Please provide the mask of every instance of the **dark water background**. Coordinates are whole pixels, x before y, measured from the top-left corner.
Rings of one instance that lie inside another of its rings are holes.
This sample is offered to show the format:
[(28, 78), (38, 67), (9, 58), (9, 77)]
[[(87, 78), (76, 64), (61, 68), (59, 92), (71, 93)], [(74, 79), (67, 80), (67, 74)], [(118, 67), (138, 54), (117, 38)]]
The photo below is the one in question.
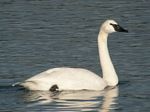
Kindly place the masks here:
[[(0, 3), (0, 111), (5, 112), (37, 112), (35, 111), (44, 112), (67, 111), (71, 112), (80, 111), (88, 111), (92, 112), (96, 111), (103, 112), (146, 112), (150, 111), (150, 34), (150, 0), (74, 0), (1, 0)], [(113, 33), (109, 39), (109, 47), (111, 56), (118, 73), (120, 81), (119, 86), (113, 89), (108, 89), (100, 92), (90, 91), (65, 91), (60, 93), (40, 92), (28, 92), (11, 87), (11, 84), (18, 81), (22, 81), (31, 76), (51, 68), (64, 66), (75, 67), (82, 67), (91, 70), (98, 74), (102, 73), (99, 65), (99, 61), (97, 45), (97, 37), (100, 24), (107, 19), (114, 19), (123, 26), (129, 30), (129, 34), (121, 33)]]

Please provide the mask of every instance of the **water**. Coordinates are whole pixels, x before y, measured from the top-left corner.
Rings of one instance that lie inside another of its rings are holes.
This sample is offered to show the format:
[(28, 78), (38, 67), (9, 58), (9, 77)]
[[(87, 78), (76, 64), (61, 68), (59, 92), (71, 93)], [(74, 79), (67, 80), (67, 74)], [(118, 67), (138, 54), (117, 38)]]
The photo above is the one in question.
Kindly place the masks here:
[[(49, 111), (53, 112), (58, 111), (67, 111), (72, 112), (85, 111), (116, 112), (148, 112), (150, 109), (149, 103), (150, 99), (149, 80), (150, 82), (150, 44), (150, 13), (149, 0), (126, 0), (122, 1), (118, 0), (114, 1), (106, 0), (58, 0), (1, 0), (0, 3), (0, 100), (0, 111), (4, 112), (8, 111), (21, 112), (33, 112), (37, 111), (41, 112)], [(99, 61), (97, 45), (97, 37), (100, 25), (104, 20), (109, 18), (114, 19), (120, 23), (121, 25), (129, 30), (129, 34), (119, 33), (112, 34), (109, 40), (109, 47), (111, 56), (118, 73), (120, 82), (118, 87), (111, 89), (107, 89), (101, 92), (89, 91), (65, 91), (58, 93), (54, 93), (38, 91), (36, 92), (20, 90), (21, 89), (11, 87), (11, 84), (18, 81), (22, 81), (31, 76), (46, 70), (50, 68), (62, 66), (77, 67), (82, 67), (91, 70), (98, 74), (102, 73), (99, 65)]]

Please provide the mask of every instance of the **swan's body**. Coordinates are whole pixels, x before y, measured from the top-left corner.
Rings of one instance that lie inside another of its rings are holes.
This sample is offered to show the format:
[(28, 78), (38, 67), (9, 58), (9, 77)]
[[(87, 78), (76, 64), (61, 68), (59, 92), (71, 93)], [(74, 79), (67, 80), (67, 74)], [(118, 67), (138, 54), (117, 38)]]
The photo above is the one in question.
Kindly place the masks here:
[(102, 65), (103, 78), (100, 77), (96, 74), (88, 70), (80, 68), (65, 68), (67, 67), (56, 68), (50, 69), (46, 71), (32, 77), (19, 84), (19, 85), (24, 87), (30, 90), (49, 90), (53, 91), (60, 90), (80, 90), (84, 89), (89, 90), (102, 90), (107, 86), (116, 86), (118, 83), (118, 77), (116, 73), (113, 65), (110, 58), (107, 46), (107, 42), (108, 34), (114, 32), (118, 31), (121, 32), (127, 32), (127, 30), (125, 30), (118, 25), (114, 20), (107, 20), (102, 24), (99, 35), (98, 36), (98, 43), (100, 59), (101, 67)]
[(58, 88), (56, 89), (63, 90), (80, 90), (84, 89), (91, 90), (101, 90), (105, 88), (106, 87), (106, 83), (104, 82), (102, 78), (101, 78), (97, 75), (92, 72), (85, 69), (77, 68), (67, 68), (63, 67), (61, 68), (55, 68), (48, 70), (30, 78), (23, 83), (20, 85), (22, 85), (26, 88), (32, 90), (50, 90), (50, 89), (53, 85), (57, 85)]

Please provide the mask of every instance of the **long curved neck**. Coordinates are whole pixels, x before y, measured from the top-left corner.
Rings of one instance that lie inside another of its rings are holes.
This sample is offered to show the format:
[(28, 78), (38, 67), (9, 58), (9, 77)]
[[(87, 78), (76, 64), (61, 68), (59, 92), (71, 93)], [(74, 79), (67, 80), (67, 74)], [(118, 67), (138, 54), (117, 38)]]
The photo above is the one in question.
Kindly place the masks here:
[(99, 49), (100, 61), (102, 69), (103, 77), (103, 78), (106, 82), (108, 86), (114, 86), (118, 84), (118, 77), (115, 70), (110, 57), (108, 49), (107, 42), (108, 34), (102, 31), (101, 30), (98, 36), (98, 45)]

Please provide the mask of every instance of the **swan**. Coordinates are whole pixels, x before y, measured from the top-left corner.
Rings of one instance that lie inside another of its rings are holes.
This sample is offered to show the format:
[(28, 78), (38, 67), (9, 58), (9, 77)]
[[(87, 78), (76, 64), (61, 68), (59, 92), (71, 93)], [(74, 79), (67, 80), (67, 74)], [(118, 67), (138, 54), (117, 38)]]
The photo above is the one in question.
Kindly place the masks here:
[(38, 74), (22, 82), (19, 82), (12, 85), (14, 86), (19, 85), (29, 90), (33, 90), (52, 91), (73, 90), (102, 90), (108, 86), (110, 86), (112, 87), (117, 85), (118, 83), (118, 77), (115, 70), (110, 57), (107, 44), (108, 34), (115, 32), (128, 32), (128, 31), (120, 26), (116, 21), (112, 20), (107, 20), (101, 25), (100, 30), (98, 36), (98, 47), (100, 59), (100, 63), (102, 68), (102, 78), (96, 74), (86, 69), (80, 68), (71, 68), (67, 67), (53, 68)]

